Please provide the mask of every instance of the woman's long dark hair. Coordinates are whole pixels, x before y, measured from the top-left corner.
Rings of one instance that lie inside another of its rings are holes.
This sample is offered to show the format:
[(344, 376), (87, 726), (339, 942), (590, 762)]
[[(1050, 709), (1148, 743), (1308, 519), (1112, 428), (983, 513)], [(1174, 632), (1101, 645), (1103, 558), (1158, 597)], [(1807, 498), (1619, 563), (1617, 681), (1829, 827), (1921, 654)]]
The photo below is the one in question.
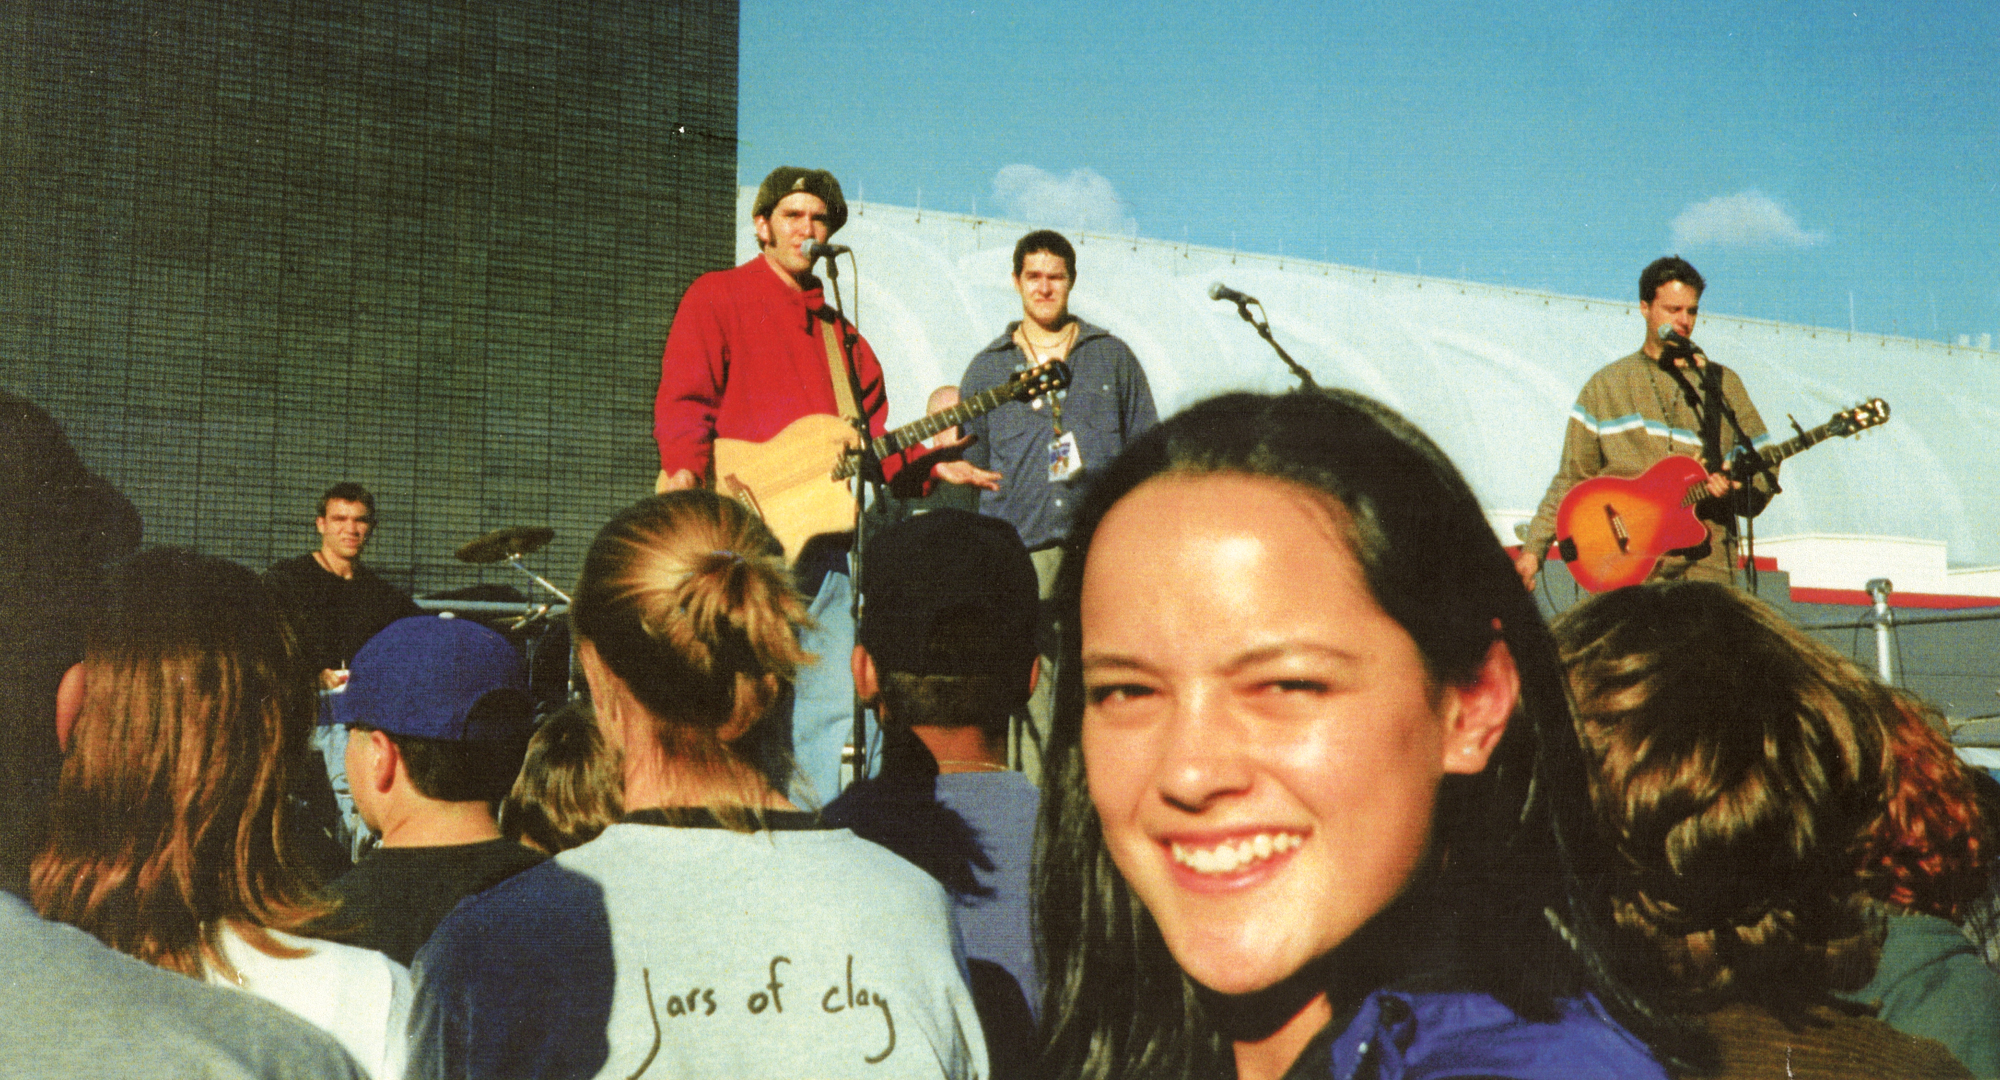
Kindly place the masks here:
[[(1603, 866), (1581, 749), (1573, 729), (1561, 670), (1547, 628), (1467, 485), (1441, 450), (1399, 414), (1359, 394), (1336, 392), (1275, 396), (1232, 394), (1201, 403), (1145, 433), (1090, 488), (1069, 539), (1055, 590), (1066, 632), (1039, 824), (1036, 916), (1046, 975), (1042, 1066), (1046, 1076), (1109, 1078), (1203, 1074), (1226, 1061), (1230, 1046), (1212, 1007), (1218, 1000), (1181, 974), (1152, 919), (1111, 862), (1088, 791), (1079, 735), (1084, 704), (1077, 616), (1085, 565), (1096, 531), (1110, 509), (1142, 483), (1160, 475), (1238, 474), (1290, 482), (1343, 508), (1352, 547), (1376, 602), (1411, 635), (1436, 685), (1465, 685), (1477, 676), (1495, 639), (1505, 642), (1521, 674), (1521, 701), (1483, 773), (1445, 778), (1436, 810), (1432, 844), (1441, 857), (1398, 901), (1395, 918), (1379, 917), (1311, 975), (1343, 986), (1336, 999), (1392, 982), (1490, 993), (1527, 1018), (1553, 1018), (1557, 999), (1591, 991), (1642, 1030), (1647, 1011), (1606, 975), (1594, 952), (1600, 936), (1583, 881)], [(1371, 986), (1346, 986), (1357, 965), (1382, 978)], [(1428, 940), (1379, 941), (1414, 927)]]

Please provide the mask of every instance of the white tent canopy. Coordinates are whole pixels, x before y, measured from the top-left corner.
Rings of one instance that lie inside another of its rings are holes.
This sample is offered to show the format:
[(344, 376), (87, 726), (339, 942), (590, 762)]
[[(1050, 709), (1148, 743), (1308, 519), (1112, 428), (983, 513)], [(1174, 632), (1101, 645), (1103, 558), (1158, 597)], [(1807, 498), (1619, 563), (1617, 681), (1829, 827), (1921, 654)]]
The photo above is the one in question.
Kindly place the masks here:
[[(1293, 380), (1271, 348), (1226, 304), (1207, 299), (1209, 286), (1218, 281), (1261, 299), (1278, 342), (1324, 386), (1352, 388), (1383, 400), (1421, 425), (1458, 462), (1508, 544), (1515, 524), (1532, 514), (1556, 466), (1568, 410), (1591, 372), (1636, 348), (1643, 332), (1635, 299), (1589, 299), (1137, 239), (1067, 232), (1080, 257), (1071, 310), (1125, 339), (1145, 365), (1162, 416), (1224, 390), (1286, 390)], [(1880, 429), (1808, 450), (1783, 466), (1784, 493), (1757, 522), (1760, 542), (1807, 559), (1833, 545), (1863, 552), (1813, 581), (1814, 567), (1783, 564), (1797, 583), (1859, 589), (1872, 550), (1899, 539), (1927, 542), (1911, 548), (1958, 571), (2000, 564), (2000, 353), (1704, 313), (1694, 335), (1710, 355), (1738, 371), (1775, 436), (1786, 435), (1788, 413), (1809, 429), (1840, 409), (1877, 396), (1891, 403), (1893, 418)], [(1009, 280), (1012, 244), (1034, 225), (872, 204), (856, 204), (839, 240), (857, 252), (858, 271), (842, 259), (842, 297), (885, 364), (895, 425), (918, 418), (931, 388), (957, 383), (972, 355), (1021, 313)], [(1898, 579), (1898, 589), (2000, 594), (1999, 574), (1953, 573), (1948, 591), (1941, 564), (1929, 583)], [(756, 251), (747, 219), (752, 188), (739, 199), (739, 259)]]

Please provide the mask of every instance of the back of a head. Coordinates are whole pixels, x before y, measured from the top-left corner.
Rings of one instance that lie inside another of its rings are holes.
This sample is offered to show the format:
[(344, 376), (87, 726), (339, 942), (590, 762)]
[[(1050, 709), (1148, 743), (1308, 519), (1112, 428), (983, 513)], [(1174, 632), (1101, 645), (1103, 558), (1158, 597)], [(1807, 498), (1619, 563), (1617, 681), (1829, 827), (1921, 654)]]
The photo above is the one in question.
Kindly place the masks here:
[(534, 734), (516, 782), (500, 808), (499, 823), (504, 836), (551, 854), (587, 843), (622, 815), (622, 783), (617, 756), (605, 742), (589, 707), (574, 703), (548, 716)]
[(1611, 887), (1611, 907), (1619, 927), (1645, 944), (1629, 953), (1642, 977), (1661, 980), (1670, 999), (1695, 1012), (1742, 1000), (1793, 1011), (1867, 982), (1877, 941), (1868, 930), (1860, 865), (1865, 830), (1881, 813), (1891, 766), (1884, 724), (1896, 707), (1888, 692), (1844, 658), (1806, 637), (1761, 602), (1725, 585), (1672, 583), (1633, 587), (1594, 598), (1565, 614), (1555, 627), (1576, 699), (1579, 731), (1598, 768), (1593, 790), (1601, 819), (1623, 859)]
[(1870, 830), (1870, 849), (1863, 868), (1869, 873), (1871, 894), (1892, 907), (1960, 922), (1989, 894), (1996, 839), (1991, 808), (1983, 805), (1971, 771), (1961, 762), (1947, 737), (1940, 733), (1944, 720), (1936, 711), (1908, 694), (1896, 692), (1897, 712), (1889, 725), (1889, 741), (1896, 768), (1885, 810)]
[(779, 749), (764, 718), (810, 657), (799, 647), (797, 631), (809, 621), (806, 603), (793, 587), (781, 547), (761, 521), (735, 501), (701, 488), (651, 497), (624, 509), (600, 530), (587, 553), (570, 612), (575, 633), (628, 688), (651, 717), (661, 747), (668, 757), (708, 763), (731, 761), (767, 769)]
[[(1198, 404), (1141, 435), (1091, 486), (1072, 530), (1055, 591), (1061, 617), (1075, 622), (1092, 538), (1115, 503), (1147, 481), (1166, 474), (1240, 474), (1292, 483), (1333, 506), (1374, 599), (1412, 637), (1434, 682), (1462, 686), (1474, 677), (1497, 639), (1511, 652), (1521, 678), (1520, 702), (1484, 772), (1444, 779), (1432, 835), (1448, 856), (1417, 899), (1477, 894), (1488, 902), (1479, 920), (1457, 928), (1447, 979), (1460, 987), (1490, 991), (1526, 1015), (1548, 1015), (1553, 998), (1585, 989), (1592, 965), (1587, 955), (1598, 937), (1575, 867), (1595, 868), (1599, 846), (1589, 809), (1585, 765), (1571, 725), (1560, 670), (1548, 632), (1469, 488), (1444, 453), (1398, 413), (1356, 393), (1333, 391), (1272, 396), (1234, 393)], [(1133, 1014), (1180, 1012), (1184, 981), (1165, 970), (1142, 979), (1101, 973), (1136, 961), (1120, 941), (1157, 940), (1157, 930), (1127, 892), (1105, 850), (1085, 780), (1079, 730), (1084, 707), (1077, 634), (1065, 639), (1040, 828), (1037, 919), (1052, 956), (1048, 1015), (1058, 1018), (1047, 1066), (1068, 1071), (1083, 1061), (1140, 1060), (1189, 1035), (1113, 1031)], [(1079, 1000), (1093, 994), (1119, 1002), (1102, 1008)], [(1092, 1075), (1124, 1075), (1123, 1067), (1091, 1067)], [(1619, 989), (1595, 986), (1616, 1007)]]
[(230, 562), (179, 549), (154, 549), (115, 566), (87, 631), (84, 698), (52, 808), (49, 841), (32, 869), (32, 898), (44, 915), (84, 927), (121, 951), (192, 975), (216, 959), (206, 935), (226, 917), (260, 926), (294, 926), (317, 908), (283, 847), (286, 782), (313, 711), (312, 689), (276, 603), (250, 571)]
[(870, 540), (863, 580), (867, 602), (857, 636), (879, 670), (884, 722), (907, 726), (1004, 728), (1012, 711), (1026, 703), (1035, 656), (1035, 627), (1040, 604), (1034, 564), (1013, 526), (998, 518), (947, 508), (926, 512), (886, 528)]
[(499, 804), (518, 775), (533, 724), (526, 670), (520, 654), (503, 635), (474, 621), (426, 616), (402, 618), (375, 635), (354, 657), (347, 689), (333, 700), (335, 722), (384, 732), (397, 744), (413, 788), (428, 800)]

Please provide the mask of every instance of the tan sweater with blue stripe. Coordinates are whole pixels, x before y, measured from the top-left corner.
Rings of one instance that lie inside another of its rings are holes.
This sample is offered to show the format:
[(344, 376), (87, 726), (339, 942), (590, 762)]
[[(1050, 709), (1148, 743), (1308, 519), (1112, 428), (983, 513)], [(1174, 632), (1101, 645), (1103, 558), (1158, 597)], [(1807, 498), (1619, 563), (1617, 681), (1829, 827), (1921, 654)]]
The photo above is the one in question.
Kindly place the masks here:
[[(1569, 416), (1560, 465), (1523, 540), (1527, 550), (1546, 556), (1555, 535), (1556, 513), (1565, 495), (1578, 483), (1596, 476), (1636, 477), (1666, 456), (1675, 454), (1701, 459), (1700, 421), (1675, 378), (1640, 351), (1605, 366), (1587, 382)], [(1675, 555), (1664, 556), (1653, 577), (1694, 576), (1727, 581), (1735, 559), (1733, 537), (1723, 524), (1709, 521), (1711, 551), (1698, 561)], [(1722, 397), (1733, 410), (1752, 448), (1761, 449), (1772, 441), (1736, 373), (1718, 364)], [(1749, 485), (1751, 513), (1759, 512), (1777, 490), (1775, 469), (1761, 474)], [(1736, 445), (1735, 430), (1724, 420), (1721, 438), (1725, 449)], [(1700, 388), (1700, 373), (1690, 368), (1686, 376)]]

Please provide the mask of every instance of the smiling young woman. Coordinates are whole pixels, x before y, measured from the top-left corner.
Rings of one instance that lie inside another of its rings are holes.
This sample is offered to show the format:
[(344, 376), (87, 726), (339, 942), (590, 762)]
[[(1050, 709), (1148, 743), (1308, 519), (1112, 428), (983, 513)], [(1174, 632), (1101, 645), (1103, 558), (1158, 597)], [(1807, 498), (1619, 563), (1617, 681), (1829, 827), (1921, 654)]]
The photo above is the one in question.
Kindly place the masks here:
[(1640, 1023), (1648, 1010), (1600, 973), (1591, 945), (1601, 938), (1579, 879), (1598, 865), (1582, 761), (1548, 634), (1469, 490), (1442, 453), (1402, 418), (1358, 394), (1231, 396), (1200, 404), (1144, 436), (1094, 486), (1069, 544), (1057, 593), (1071, 624), (1043, 811), (1039, 922), (1050, 965), (1043, 1066), (1048, 1075), (1111, 1077), (1206, 1075), (1397, 1076), (1451, 1062), (1456, 1072), (1518, 1076), (1661, 1076), (1646, 1046), (1612, 1016)]

